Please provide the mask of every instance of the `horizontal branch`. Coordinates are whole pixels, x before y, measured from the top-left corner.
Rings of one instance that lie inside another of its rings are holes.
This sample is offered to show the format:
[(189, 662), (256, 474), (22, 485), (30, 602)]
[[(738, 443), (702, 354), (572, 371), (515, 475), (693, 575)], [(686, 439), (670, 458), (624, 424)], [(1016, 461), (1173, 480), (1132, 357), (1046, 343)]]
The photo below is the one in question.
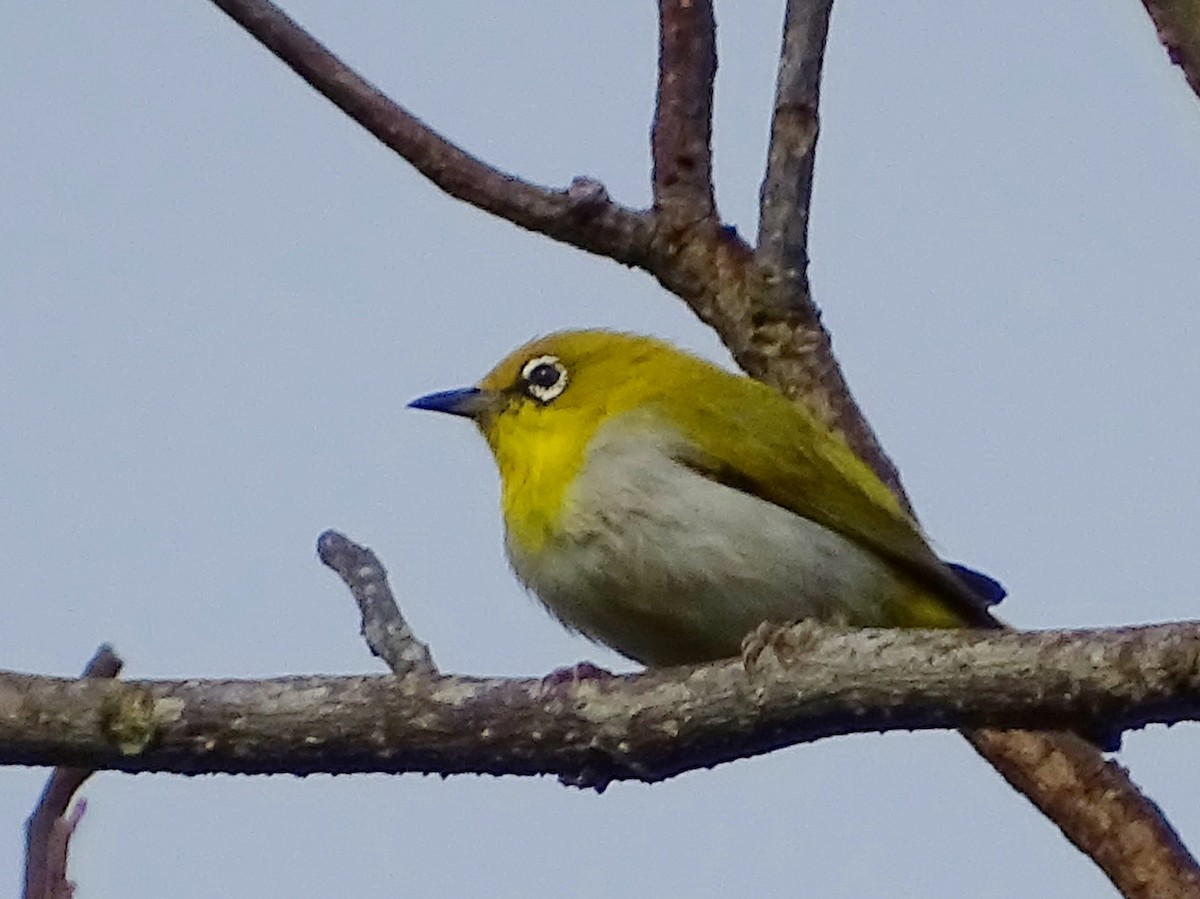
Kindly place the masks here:
[(81, 766), (128, 771), (261, 773), (378, 772), (556, 774), (571, 783), (601, 788), (614, 779), (656, 781), (690, 770), (833, 735), (899, 729), (963, 728), (984, 725), (1041, 729), (1096, 726), (1121, 730), (1200, 717), (1200, 625), (1190, 623), (1099, 631), (989, 632), (840, 631), (803, 626), (769, 634), (746, 660), (733, 659), (711, 665), (562, 683), (537, 680), (430, 676), (293, 677), (256, 681), (75, 681), (10, 673), (0, 674), (0, 764)]

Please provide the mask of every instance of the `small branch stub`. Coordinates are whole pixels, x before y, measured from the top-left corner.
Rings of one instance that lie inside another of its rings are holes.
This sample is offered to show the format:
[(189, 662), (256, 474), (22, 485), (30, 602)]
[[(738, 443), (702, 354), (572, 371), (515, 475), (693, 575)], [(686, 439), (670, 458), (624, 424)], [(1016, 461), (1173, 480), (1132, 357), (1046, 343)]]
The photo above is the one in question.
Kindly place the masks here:
[(353, 542), (337, 531), (330, 530), (321, 534), (317, 543), (318, 558), (336, 573), (350, 589), (359, 607), (362, 616), (361, 631), (372, 653), (385, 662), (397, 677), (412, 673), (435, 676), (438, 672), (427, 645), (418, 640), (400, 611), (388, 583), (386, 571), (376, 555), (369, 549)]
[[(86, 802), (80, 798), (71, 811), (71, 801), (93, 772), (91, 768), (59, 767), (51, 775), (35, 808), (26, 823), (25, 881), (22, 899), (71, 899), (75, 888), (67, 878), (67, 864), (70, 840), (86, 810)], [(117, 677), (124, 663), (109, 644), (102, 644), (84, 668), (83, 679), (109, 679)]]

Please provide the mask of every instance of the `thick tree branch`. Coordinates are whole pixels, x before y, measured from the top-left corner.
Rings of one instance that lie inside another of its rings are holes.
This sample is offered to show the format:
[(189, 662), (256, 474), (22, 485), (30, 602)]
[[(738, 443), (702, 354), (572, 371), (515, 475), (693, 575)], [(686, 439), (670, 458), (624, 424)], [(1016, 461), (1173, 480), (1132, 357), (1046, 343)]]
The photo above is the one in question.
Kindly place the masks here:
[(1193, 92), (1200, 98), (1200, 0), (1142, 0), (1145, 7), (1172, 62), (1181, 68)]
[[(34, 810), (26, 823), (25, 877), (23, 899), (72, 899), (73, 887), (67, 878), (67, 862), (70, 839), (83, 813), (85, 805), (80, 799), (71, 815), (68, 810), (76, 793), (95, 770), (91, 767), (59, 767), (52, 773)], [(86, 679), (102, 679), (115, 678), (124, 663), (109, 645), (103, 643), (85, 667), (82, 677)]]
[(640, 264), (650, 239), (651, 217), (613, 203), (606, 195), (588, 194), (583, 202), (570, 190), (557, 191), (534, 185), (488, 165), (446, 140), (347, 66), (268, 0), (211, 0), (217, 6), (296, 73), (355, 121), (410, 163), (446, 193), (519, 226), (630, 265)]
[(659, 0), (660, 44), (656, 113), (652, 135), (653, 174), (652, 179), (655, 210), (675, 228), (685, 228), (714, 218), (716, 214), (713, 188), (711, 144), (713, 90), (716, 68), (715, 23), (711, 0)]
[(1065, 836), (1101, 868), (1123, 896), (1144, 899), (1194, 899), (1200, 895), (1200, 874), (1195, 860), (1156, 805), (1132, 785), (1125, 768), (1104, 759), (1091, 744), (1072, 734), (1007, 730), (977, 729), (966, 734), (968, 741), (1019, 792), (1028, 798), (1059, 827)]
[(747, 659), (598, 680), (548, 685), (541, 680), (426, 676), (295, 677), (258, 681), (80, 681), (0, 673), (0, 764), (67, 765), (134, 771), (293, 773), (365, 771), (558, 775), (576, 783), (600, 787), (615, 779), (659, 780), (687, 771), (827, 736), (880, 730), (960, 727), (981, 724), (1036, 727), (1090, 726), (1098, 720), (1120, 729), (1200, 717), (1200, 625), (1192, 623), (1116, 630), (1030, 633), (873, 631), (834, 631), (805, 626), (762, 636)]

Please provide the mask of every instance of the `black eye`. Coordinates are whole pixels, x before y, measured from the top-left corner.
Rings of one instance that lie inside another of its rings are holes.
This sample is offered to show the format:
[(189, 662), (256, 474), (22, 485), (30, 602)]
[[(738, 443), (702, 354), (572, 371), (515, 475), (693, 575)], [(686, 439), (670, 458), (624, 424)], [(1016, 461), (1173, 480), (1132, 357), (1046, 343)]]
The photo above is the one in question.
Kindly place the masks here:
[(521, 370), (521, 380), (526, 393), (543, 403), (548, 403), (559, 395), (565, 389), (568, 380), (566, 368), (556, 356), (540, 356), (527, 361)]
[(544, 388), (552, 387), (560, 378), (560, 372), (556, 367), (549, 363), (541, 363), (532, 369), (526, 379), (529, 384)]

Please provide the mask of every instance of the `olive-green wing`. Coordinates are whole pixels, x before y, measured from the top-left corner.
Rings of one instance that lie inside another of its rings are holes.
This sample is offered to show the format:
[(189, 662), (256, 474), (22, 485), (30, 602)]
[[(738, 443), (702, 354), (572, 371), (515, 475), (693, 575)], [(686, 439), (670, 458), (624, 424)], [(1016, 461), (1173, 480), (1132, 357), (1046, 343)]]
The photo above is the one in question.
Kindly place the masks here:
[(680, 451), (680, 461), (711, 479), (778, 505), (819, 524), (878, 554), (947, 602), (970, 624), (987, 626), (996, 624), (987, 610), (989, 604), (932, 551), (915, 522), (870, 467), (859, 459), (841, 436), (824, 429), (809, 411), (794, 405), (768, 386), (752, 382), (751, 388), (765, 392), (756, 402), (747, 402), (741, 389), (722, 394), (709, 394), (693, 408), (694, 419), (678, 422), (688, 446)]

